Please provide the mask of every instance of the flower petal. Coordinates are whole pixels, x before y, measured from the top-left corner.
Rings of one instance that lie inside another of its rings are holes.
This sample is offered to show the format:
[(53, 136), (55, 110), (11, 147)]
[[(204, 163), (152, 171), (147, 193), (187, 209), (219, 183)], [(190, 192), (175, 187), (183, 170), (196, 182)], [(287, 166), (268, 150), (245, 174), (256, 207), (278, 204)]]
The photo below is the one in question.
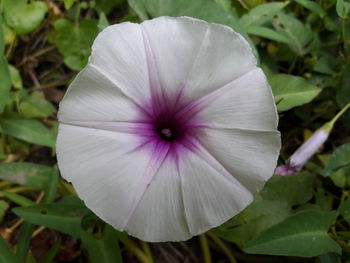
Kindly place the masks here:
[(195, 103), (204, 105), (201, 106), (202, 112), (200, 113), (204, 124), (218, 128), (233, 128), (263, 131), (275, 131), (277, 128), (277, 114), (272, 93), (265, 76), (260, 68), (256, 68), (234, 81), (202, 98)]
[[(144, 33), (146, 47), (147, 59), (153, 62), (150, 70), (157, 70), (161, 88), (166, 89), (168, 93), (173, 94), (183, 89), (186, 95), (191, 98), (197, 98), (225, 85), (255, 67), (256, 62), (248, 43), (238, 34), (228, 27), (220, 25), (208, 23), (204, 21), (186, 17), (173, 18), (169, 17), (162, 17), (147, 21), (141, 23)], [(149, 43), (149, 50), (147, 47)]]
[(150, 93), (148, 73), (143, 38), (143, 36), (140, 25), (128, 22), (109, 26), (98, 35), (92, 47), (92, 53), (89, 62), (99, 69), (103, 74), (122, 90), (125, 95), (131, 98), (137, 103), (146, 99), (150, 98)]
[(185, 216), (182, 197), (180, 177), (174, 160), (167, 159), (162, 165), (149, 186), (134, 212), (125, 230), (130, 234), (151, 242), (172, 241), (181, 241), (189, 238), (192, 236), (189, 232)]
[(182, 156), (180, 164), (180, 174), (186, 218), (191, 235), (196, 235), (204, 232), (223, 223), (244, 209), (253, 199), (253, 195), (248, 191), (224, 169), (216, 167), (215, 160), (205, 160), (194, 153), (189, 153), (188, 155)]
[(61, 102), (58, 117), (60, 122), (73, 124), (79, 121), (101, 122), (110, 121), (129, 121), (133, 120), (138, 116), (140, 111), (134, 103), (121, 92), (119, 88), (108, 79), (90, 63), (84, 70), (80, 72), (70, 86), (64, 98)]
[(93, 212), (119, 230), (123, 230), (129, 219), (130, 212), (138, 201), (143, 192), (142, 187), (146, 188), (147, 183), (144, 179), (145, 173), (149, 171), (151, 162), (149, 153), (147, 149), (141, 148), (136, 151), (132, 151), (138, 144), (137, 137), (129, 134), (60, 124), (57, 142), (57, 151), (58, 163), (62, 176), (67, 180), (72, 182), (79, 196)]
[(276, 166), (280, 148), (280, 135), (278, 131), (265, 132), (234, 129), (208, 129), (201, 141), (203, 145), (214, 158), (219, 161), (222, 166), (226, 169), (246, 188), (254, 194), (261, 190), (266, 181), (273, 175)]

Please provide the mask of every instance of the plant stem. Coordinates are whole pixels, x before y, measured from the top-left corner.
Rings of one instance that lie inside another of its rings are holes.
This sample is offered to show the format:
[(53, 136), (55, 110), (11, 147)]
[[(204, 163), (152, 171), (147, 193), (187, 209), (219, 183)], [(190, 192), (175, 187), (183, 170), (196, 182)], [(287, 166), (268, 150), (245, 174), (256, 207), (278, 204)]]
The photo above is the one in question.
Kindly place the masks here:
[(201, 234), (203, 235), (199, 235), (199, 239), (201, 247), (203, 254), (204, 259), (204, 263), (210, 263), (212, 262), (211, 257), (211, 255), (207, 239), (205, 235), (206, 234)]
[(149, 259), (149, 261), (153, 263), (154, 262), (152, 253), (150, 248), (148, 244), (148, 243), (142, 241), (140, 242), (143, 250)]
[(229, 247), (227, 247), (225, 243), (219, 238), (213, 234), (209, 233), (208, 234), (208, 235), (221, 249), (224, 253), (228, 259), (230, 263), (237, 263), (237, 261), (235, 257), (231, 251)]
[(140, 248), (138, 248), (136, 244), (128, 237), (125, 237), (120, 240), (123, 244), (124, 244), (126, 248), (132, 252), (138, 259), (140, 262), (145, 263), (152, 263), (152, 262)]
[(343, 108), (339, 113), (338, 111), (338, 113), (332, 120), (324, 125), (325, 130), (326, 129), (330, 132), (332, 130), (335, 123), (350, 107), (350, 102), (344, 107)]

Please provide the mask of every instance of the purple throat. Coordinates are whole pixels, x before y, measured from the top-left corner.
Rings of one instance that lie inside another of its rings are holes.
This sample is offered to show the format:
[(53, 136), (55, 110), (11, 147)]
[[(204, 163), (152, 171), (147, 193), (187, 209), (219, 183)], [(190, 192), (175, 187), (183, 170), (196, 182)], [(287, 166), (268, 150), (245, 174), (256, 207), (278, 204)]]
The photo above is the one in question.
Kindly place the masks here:
[(149, 102), (139, 105), (140, 111), (140, 116), (136, 121), (137, 124), (133, 132), (137, 134), (141, 141), (137, 148), (146, 147), (152, 151), (152, 156), (158, 159), (170, 158), (178, 160), (180, 152), (188, 151), (195, 151), (199, 142), (199, 140), (203, 132), (203, 127), (207, 127), (201, 123), (199, 114), (201, 111), (201, 103), (191, 101), (185, 98), (181, 92), (177, 95), (173, 96), (168, 96), (164, 94), (159, 94), (153, 95)]

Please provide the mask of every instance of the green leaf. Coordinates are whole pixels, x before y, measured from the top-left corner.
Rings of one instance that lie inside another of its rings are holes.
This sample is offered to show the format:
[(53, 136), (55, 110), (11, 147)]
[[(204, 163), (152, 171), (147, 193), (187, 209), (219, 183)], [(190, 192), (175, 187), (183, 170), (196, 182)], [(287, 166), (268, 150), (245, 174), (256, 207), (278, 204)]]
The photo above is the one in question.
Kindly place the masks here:
[(21, 89), (23, 87), (22, 82), (22, 80), (19, 72), (18, 69), (11, 65), (9, 65), (9, 70), (12, 81), (12, 86), (17, 89)]
[(33, 232), (36, 226), (28, 222), (24, 222), (21, 228), (20, 233), (18, 239), (16, 253), (16, 257), (19, 262), (24, 262), (25, 259), (27, 254)]
[(4, 216), (6, 212), (9, 207), (9, 205), (6, 201), (2, 200), (0, 200), (0, 224), (2, 223)]
[(309, 10), (318, 15), (322, 18), (326, 16), (326, 13), (318, 3), (314, 1), (306, 0), (295, 0), (296, 2), (304, 7)]
[(34, 257), (31, 251), (29, 251), (26, 258), (25, 263), (37, 263), (37, 262)]
[(237, 32), (243, 35), (250, 44), (253, 50), (257, 54), (255, 46), (247, 34), (242, 28), (238, 20), (230, 10), (226, 10), (220, 5), (210, 0), (190, 0), (192, 1), (184, 0), (146, 0), (142, 1), (132, 0), (128, 0), (129, 4), (141, 19), (148, 19), (149, 17), (170, 16), (176, 17), (181, 16), (188, 16), (204, 20), (208, 22), (226, 25), (232, 27)]
[(294, 174), (283, 176), (275, 176), (269, 180), (264, 188), (261, 193), (262, 197), (267, 200), (274, 200), (283, 201), (287, 202), (290, 206), (299, 205), (303, 204), (310, 200), (312, 196), (315, 181), (315, 177), (313, 174), (306, 172), (302, 172), (298, 174)]
[(23, 140), (30, 143), (42, 145), (50, 147), (55, 147), (56, 135), (54, 131), (50, 130), (38, 121), (30, 119), (10, 118), (6, 118), (8, 119), (3, 119), (1, 123), (4, 134)]
[(27, 186), (40, 189), (44, 189), (48, 184), (53, 169), (49, 167), (32, 163), (18, 162), (16, 163), (0, 163), (0, 179), (6, 181), (7, 181), (21, 185)]
[(349, 199), (345, 201), (342, 205), (340, 209), (341, 213), (341, 214), (348, 223), (350, 224), (350, 199)]
[(43, 257), (43, 259), (39, 262), (42, 263), (52, 263), (56, 255), (60, 248), (61, 244), (61, 239), (59, 239), (46, 253)]
[(50, 116), (56, 113), (56, 109), (50, 102), (46, 100), (42, 92), (33, 92), (32, 94), (27, 97), (20, 103), (19, 108), (22, 117), (27, 118), (45, 118)]
[(20, 35), (29, 33), (35, 29), (40, 26), (48, 10), (48, 8), (45, 2), (37, 1), (27, 4), (27, 0), (11, 0), (6, 2), (4, 12), (4, 16), (6, 21), (8, 25), (14, 29)]
[(74, 70), (80, 70), (86, 65), (89, 56), (91, 52), (91, 46), (98, 32), (98, 26), (97, 28), (98, 21), (94, 19), (89, 19), (81, 20), (78, 24), (74, 24), (69, 21), (65, 19), (58, 19), (54, 24), (54, 30), (50, 33), (49, 37), (49, 41), (57, 46), (58, 50), (64, 57), (64, 61), (67, 66)]
[(0, 197), (1, 195), (5, 197), (11, 201), (21, 206), (31, 206), (35, 204), (34, 202), (29, 199), (25, 197), (24, 196), (9, 192), (4, 191), (0, 191)]
[(350, 165), (350, 143), (348, 143), (340, 146), (335, 149), (326, 165), (326, 166), (322, 172), (323, 176), (327, 176), (333, 171)]
[(13, 263), (19, 263), (16, 259), (14, 255), (11, 250), (11, 249), (7, 243), (2, 237), (0, 234), (0, 262)]
[(333, 240), (328, 236), (327, 232), (335, 217), (335, 212), (331, 212), (312, 210), (305, 210), (290, 216), (279, 224), (274, 226), (267, 230), (255, 239), (249, 242), (244, 249), (245, 252), (255, 254), (279, 255), (286, 256), (312, 257), (331, 252), (341, 254), (341, 247)]
[(319, 256), (320, 263), (341, 263), (341, 261), (339, 255), (338, 255), (334, 253), (329, 253)]
[(105, 14), (109, 14), (114, 8), (124, 3), (124, 0), (96, 0), (96, 5), (95, 7), (98, 12), (104, 12)]
[(7, 61), (4, 55), (4, 51), (5, 45), (4, 40), (4, 36), (2, 24), (2, 15), (0, 11), (0, 113), (4, 112), (4, 108), (7, 103), (9, 99), (11, 84), (11, 79)]
[(41, 204), (29, 207), (18, 207), (11, 210), (17, 215), (24, 218), (27, 221), (34, 224), (41, 225), (48, 227), (77, 238), (80, 236), (81, 228), (81, 221), (84, 215), (86, 215), (89, 211), (86, 207), (79, 205), (74, 205), (62, 204), (59, 203), (55, 204)]
[(344, 19), (346, 19), (348, 16), (350, 12), (350, 3), (346, 2), (346, 0), (337, 0), (336, 7), (336, 9), (338, 16)]
[(300, 77), (284, 74), (275, 74), (268, 77), (276, 102), (278, 102), (277, 108), (279, 111), (283, 111), (288, 110), (292, 108), (309, 102), (317, 96), (321, 90), (315, 86), (310, 84), (304, 79)]
[(253, 35), (265, 38), (279, 42), (287, 44), (289, 44), (289, 39), (282, 34), (274, 30), (267, 27), (257, 26), (249, 26), (246, 30), (248, 34), (252, 34)]
[(67, 10), (70, 9), (77, 0), (64, 0), (64, 5)]
[(310, 29), (304, 24), (292, 15), (288, 14), (280, 13), (275, 16), (274, 25), (277, 32), (284, 35), (289, 41), (288, 47), (297, 55), (302, 56), (314, 50), (319, 47), (319, 42), (318, 35)]
[(52, 170), (49, 182), (47, 188), (44, 201), (46, 203), (50, 203), (54, 201), (56, 195), (59, 178), (59, 174), (57, 168), (53, 169)]
[(256, 196), (252, 204), (251, 204), (244, 210), (227, 223), (220, 227), (212, 230), (213, 233), (222, 238), (230, 242), (233, 242), (241, 247), (245, 245), (249, 241), (256, 237), (261, 233), (270, 227), (279, 223), (285, 219), (290, 213), (290, 209), (285, 202), (270, 200), (265, 200), (260, 196)]
[(104, 29), (109, 26), (109, 23), (107, 18), (105, 14), (106, 13), (100, 12), (99, 17), (98, 25), (97, 25), (100, 32)]
[(252, 9), (246, 14), (241, 17), (239, 21), (242, 27), (247, 31), (249, 27), (254, 26), (261, 26), (268, 22), (285, 7), (288, 3), (286, 2), (275, 2), (273, 3), (267, 3), (259, 5)]
[(110, 226), (106, 224), (102, 238), (96, 238), (91, 234), (85, 231), (81, 231), (81, 239), (83, 248), (88, 252), (90, 263), (121, 263), (122, 259), (120, 251), (118, 244), (120, 233), (114, 229)]

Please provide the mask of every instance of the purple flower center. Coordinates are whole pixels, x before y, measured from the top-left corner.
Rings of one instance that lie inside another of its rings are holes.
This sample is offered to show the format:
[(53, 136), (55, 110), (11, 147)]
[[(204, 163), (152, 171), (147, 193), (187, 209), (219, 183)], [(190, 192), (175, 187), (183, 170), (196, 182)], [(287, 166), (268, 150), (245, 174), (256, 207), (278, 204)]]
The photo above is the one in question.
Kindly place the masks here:
[(142, 115), (137, 121), (138, 125), (135, 127), (135, 131), (141, 139), (140, 147), (150, 147), (154, 156), (155, 154), (158, 159), (158, 155), (165, 154), (163, 149), (167, 149), (166, 154), (169, 156), (175, 156), (176, 160), (179, 151), (185, 149), (193, 151), (195, 149), (201, 133), (201, 128), (205, 126), (201, 124), (198, 114), (200, 112), (199, 105), (184, 98), (182, 94), (177, 95), (179, 96), (153, 96), (149, 103), (145, 103), (144, 106), (140, 107)]

